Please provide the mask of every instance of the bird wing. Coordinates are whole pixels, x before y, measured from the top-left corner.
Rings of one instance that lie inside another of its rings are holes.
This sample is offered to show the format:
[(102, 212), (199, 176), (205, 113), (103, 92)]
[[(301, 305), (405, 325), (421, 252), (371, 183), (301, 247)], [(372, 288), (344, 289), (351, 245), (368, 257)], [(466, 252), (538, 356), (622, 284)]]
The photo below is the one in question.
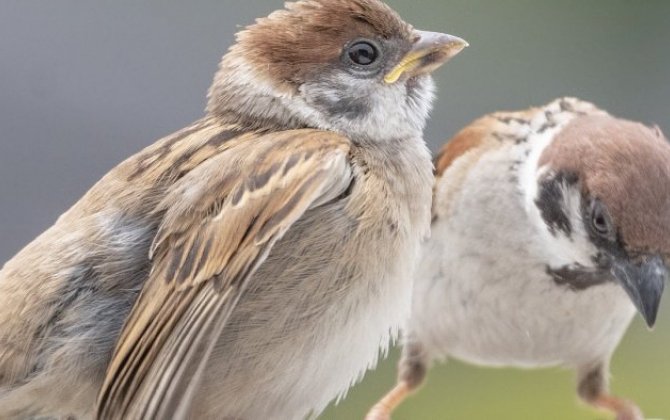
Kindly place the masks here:
[(463, 129), (447, 142), (437, 154), (434, 161), (436, 179), (433, 190), (432, 215), (433, 222), (447, 216), (454, 202), (454, 198), (463, 188), (470, 170), (487, 151), (498, 147), (502, 147), (502, 143), (496, 139), (495, 134), (501, 123), (491, 116), (486, 116), (475, 121)]
[(156, 210), (163, 215), (151, 249), (152, 270), (122, 330), (98, 397), (98, 418), (135, 418), (150, 419), (185, 418), (210, 354), (228, 319), (245, 288), (276, 242), (307, 210), (336, 199), (346, 191), (352, 178), (348, 157), (350, 144), (347, 139), (330, 132), (303, 129), (258, 135), (250, 135), (193, 169), (171, 187)]

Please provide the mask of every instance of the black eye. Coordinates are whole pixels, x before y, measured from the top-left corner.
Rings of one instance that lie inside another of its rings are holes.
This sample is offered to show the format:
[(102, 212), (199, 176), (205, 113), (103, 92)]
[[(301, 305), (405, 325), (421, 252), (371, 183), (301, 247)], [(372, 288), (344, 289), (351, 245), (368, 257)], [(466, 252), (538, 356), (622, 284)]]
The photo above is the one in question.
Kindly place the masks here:
[(612, 223), (606, 208), (600, 201), (594, 200), (591, 206), (591, 224), (593, 229), (595, 233), (602, 237), (609, 239), (613, 239), (614, 234), (613, 229)]
[(367, 41), (357, 41), (348, 47), (346, 53), (349, 59), (354, 63), (363, 66), (368, 66), (375, 63), (380, 56), (378, 48), (371, 42)]

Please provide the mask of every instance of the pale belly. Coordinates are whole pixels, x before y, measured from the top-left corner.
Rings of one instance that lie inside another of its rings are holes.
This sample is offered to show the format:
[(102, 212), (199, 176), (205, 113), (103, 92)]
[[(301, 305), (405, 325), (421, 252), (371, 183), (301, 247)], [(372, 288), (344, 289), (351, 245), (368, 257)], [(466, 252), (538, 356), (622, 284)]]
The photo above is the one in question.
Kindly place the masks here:
[[(366, 370), (375, 366), (380, 355), (380, 348), (388, 347), (392, 335), (409, 315), (411, 288), (409, 272), (391, 250), (371, 249), (369, 240), (365, 245), (385, 263), (383, 273), (369, 263), (367, 268), (345, 270), (339, 265), (347, 232), (335, 232), (338, 226), (346, 231), (349, 227), (322, 219), (319, 225), (328, 231), (327, 235), (313, 227), (310, 233), (300, 231), (299, 227), (276, 245), (267, 261), (257, 274), (253, 287), (240, 302), (213, 355), (199, 397), (194, 404), (194, 418), (277, 419), (300, 419), (320, 412), (335, 398), (343, 396), (351, 385), (359, 380)], [(330, 241), (321, 250), (301, 249), (299, 244), (313, 241), (304, 241), (304, 235), (320, 235), (322, 241)]]
[(423, 285), (417, 286), (411, 325), (412, 331), (433, 357), (450, 356), (471, 363), (490, 366), (534, 367), (559, 365), (576, 366), (594, 361), (610, 354), (619, 342), (635, 313), (634, 307), (622, 289), (613, 283), (604, 284), (579, 291), (556, 285), (540, 265), (520, 268), (511, 262), (495, 262), (483, 263), (473, 256), (455, 255), (455, 263), (434, 276), (416, 279)]

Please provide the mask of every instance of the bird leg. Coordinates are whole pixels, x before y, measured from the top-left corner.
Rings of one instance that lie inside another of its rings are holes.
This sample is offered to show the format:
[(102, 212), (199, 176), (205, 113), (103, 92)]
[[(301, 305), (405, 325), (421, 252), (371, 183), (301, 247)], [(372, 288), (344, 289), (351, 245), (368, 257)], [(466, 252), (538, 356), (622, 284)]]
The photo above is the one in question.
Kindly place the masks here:
[(578, 394), (585, 402), (594, 407), (612, 412), (616, 415), (616, 420), (644, 420), (644, 416), (635, 403), (609, 394), (608, 376), (609, 370), (608, 364), (604, 363), (597, 366), (582, 370), (579, 374), (578, 387)]
[(399, 380), (395, 387), (390, 391), (372, 407), (366, 416), (364, 420), (390, 420), (391, 414), (397, 406), (399, 406), (411, 392), (411, 390), (406, 381)]
[(366, 416), (364, 420), (390, 420), (392, 412), (413, 392), (422, 384), (425, 378), (427, 370), (427, 361), (424, 356), (424, 352), (419, 344), (409, 343), (403, 348), (403, 352), (398, 369), (399, 371), (397, 385), (390, 391), (372, 407)]

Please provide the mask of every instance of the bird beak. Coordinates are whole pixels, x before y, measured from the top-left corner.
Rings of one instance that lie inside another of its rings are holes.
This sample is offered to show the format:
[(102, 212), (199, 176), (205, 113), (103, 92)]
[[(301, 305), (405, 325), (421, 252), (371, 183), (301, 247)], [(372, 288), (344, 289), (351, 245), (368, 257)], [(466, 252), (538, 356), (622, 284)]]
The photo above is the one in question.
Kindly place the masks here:
[(430, 73), (434, 71), (460, 52), (469, 45), (466, 41), (458, 37), (446, 34), (422, 31), (415, 31), (417, 38), (412, 48), (390, 72), (386, 74), (384, 81), (388, 84), (393, 84), (406, 74), (410, 77)]
[(612, 265), (612, 274), (625, 290), (636, 307), (650, 328), (654, 326), (658, 311), (662, 294), (664, 289), (665, 281), (668, 276), (668, 269), (665, 265), (660, 257), (656, 256), (639, 264), (634, 264), (632, 261), (618, 260)]

